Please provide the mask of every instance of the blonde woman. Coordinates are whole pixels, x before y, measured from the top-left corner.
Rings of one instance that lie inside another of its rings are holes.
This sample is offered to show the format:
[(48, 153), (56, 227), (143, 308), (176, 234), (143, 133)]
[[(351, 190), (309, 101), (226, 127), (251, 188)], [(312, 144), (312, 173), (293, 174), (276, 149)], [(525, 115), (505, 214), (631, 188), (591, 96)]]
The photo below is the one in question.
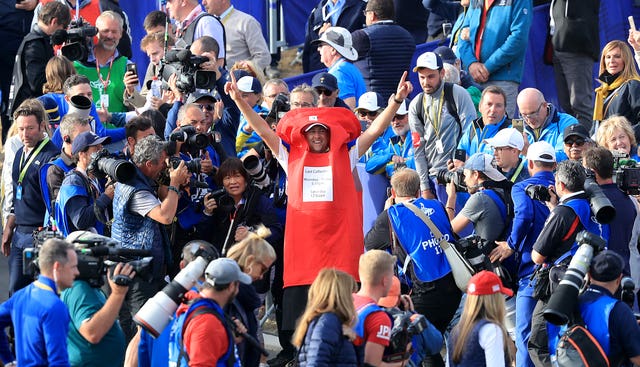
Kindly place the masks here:
[(639, 161), (637, 144), (633, 129), (627, 118), (623, 116), (612, 116), (603, 121), (598, 128), (596, 138), (598, 145), (604, 147), (609, 150), (625, 154), (634, 160)]
[(504, 287), (500, 279), (494, 272), (482, 271), (472, 277), (467, 287), (467, 296), (461, 318), (449, 337), (448, 366), (452, 367), (477, 366), (483, 365), (494, 367), (511, 366), (514, 349), (504, 326), (505, 310), (505, 303), (503, 295), (512, 296), (513, 292), (509, 289)]
[[(251, 277), (254, 282), (261, 279), (268, 271), (276, 260), (276, 254), (274, 249), (265, 239), (271, 235), (271, 231), (260, 223), (253, 232), (249, 232), (245, 238), (232, 246), (226, 255), (237, 262), (243, 272)], [(257, 339), (262, 340), (261, 336), (262, 332), (259, 326), (255, 311), (262, 305), (262, 301), (254, 286), (241, 284), (237, 295), (230, 306), (228, 311), (230, 315), (240, 321), (247, 328), (247, 333)], [(238, 352), (243, 366), (259, 366), (261, 357), (258, 350), (244, 341), (238, 345)]]
[(352, 297), (356, 284), (353, 278), (345, 272), (332, 268), (324, 268), (319, 273), (309, 289), (307, 306), (299, 321), (292, 343), (299, 348), (298, 361), (300, 367), (322, 367), (326, 366), (345, 367), (354, 367), (358, 365), (356, 351), (351, 339), (354, 334), (352, 328), (355, 324), (356, 312)]

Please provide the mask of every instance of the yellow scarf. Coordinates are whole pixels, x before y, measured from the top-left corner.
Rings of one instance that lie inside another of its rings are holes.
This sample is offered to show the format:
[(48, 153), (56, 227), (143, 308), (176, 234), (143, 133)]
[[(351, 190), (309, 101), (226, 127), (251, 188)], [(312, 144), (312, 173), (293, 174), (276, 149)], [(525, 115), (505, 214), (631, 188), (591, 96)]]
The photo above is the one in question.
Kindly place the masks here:
[(610, 85), (606, 83), (601, 81), (601, 86), (595, 89), (595, 100), (593, 118), (594, 121), (602, 121), (604, 117), (604, 100), (608, 97), (610, 93), (614, 91), (621, 86), (626, 82), (633, 79), (622, 80), (624, 79), (619, 77), (610, 84)]

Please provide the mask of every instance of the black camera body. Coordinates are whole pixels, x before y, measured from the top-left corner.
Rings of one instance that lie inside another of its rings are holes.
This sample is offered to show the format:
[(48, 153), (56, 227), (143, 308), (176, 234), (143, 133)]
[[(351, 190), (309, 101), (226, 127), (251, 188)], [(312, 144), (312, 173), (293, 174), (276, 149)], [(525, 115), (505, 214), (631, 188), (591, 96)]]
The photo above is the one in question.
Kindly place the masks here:
[(277, 124), (279, 120), (283, 117), (286, 112), (290, 111), (290, 104), (289, 97), (283, 93), (279, 93), (274, 99), (272, 103), (271, 108), (265, 119), (270, 125)]
[(163, 81), (168, 81), (170, 76), (175, 73), (177, 74), (176, 87), (184, 94), (188, 94), (192, 93), (197, 89), (205, 89), (209, 90), (215, 88), (216, 80), (216, 73), (213, 71), (201, 70), (200, 67), (203, 63), (210, 61), (207, 57), (193, 55), (189, 49), (175, 49), (168, 52), (165, 56), (161, 73)]
[(183, 144), (189, 152), (194, 153), (198, 151), (206, 148), (215, 142), (215, 138), (213, 134), (209, 133), (198, 133), (194, 127), (189, 125), (187, 126), (183, 126), (171, 134), (169, 140), (172, 142), (182, 142)]
[(84, 19), (80, 18), (71, 22), (68, 30), (57, 30), (51, 37), (51, 43), (54, 45), (60, 45), (65, 44), (61, 49), (62, 55), (73, 61), (86, 60), (90, 52), (93, 37), (98, 34), (98, 29), (88, 23), (84, 23)]
[(412, 355), (412, 350), (407, 351), (407, 347), (413, 337), (423, 332), (428, 326), (428, 320), (422, 315), (400, 310), (388, 311), (393, 320), (393, 324), (391, 332), (389, 345), (385, 349), (382, 360), (389, 363), (402, 361), (407, 359)]
[[(84, 280), (92, 287), (96, 288), (104, 285), (104, 278), (109, 267), (114, 267), (119, 262), (130, 264), (136, 272), (136, 276), (149, 281), (153, 276), (151, 268), (152, 262), (151, 251), (145, 250), (138, 250), (115, 248), (117, 242), (111, 238), (86, 231), (77, 231), (70, 234), (67, 239), (75, 246), (78, 262), (78, 268), (79, 274), (75, 280)], [(59, 232), (47, 230), (34, 231), (34, 247), (23, 249), (23, 274), (35, 278), (39, 272), (38, 263), (39, 251), (45, 241), (52, 238), (65, 239)], [(121, 276), (119, 285), (129, 285), (123, 283), (124, 279)]]
[(456, 188), (456, 192), (467, 192), (467, 187), (465, 181), (464, 182), (465, 176), (463, 170), (461, 169), (453, 171), (450, 171), (446, 169), (441, 169), (443, 170), (438, 171), (436, 175), (436, 179), (438, 184), (445, 185), (451, 182), (453, 182)]
[(463, 257), (469, 262), (476, 272), (484, 270), (493, 271), (494, 268), (489, 258), (490, 251), (495, 247), (495, 243), (486, 240), (477, 235), (471, 235), (459, 239), (456, 244), (456, 247)]
[(87, 167), (87, 171), (99, 179), (103, 179), (108, 176), (115, 180), (115, 181), (125, 183), (133, 178), (136, 174), (136, 168), (133, 163), (127, 160), (119, 158), (113, 155), (106, 149), (99, 150), (101, 151), (96, 152), (91, 155), (91, 161)]
[(628, 158), (627, 154), (623, 154), (613, 151), (614, 161), (614, 169), (613, 180), (622, 191), (629, 195), (640, 195), (640, 168), (637, 162)]
[(539, 200), (537, 201), (547, 202), (551, 200), (551, 198), (548, 187), (543, 185), (535, 184), (528, 184), (525, 189), (527, 196), (533, 200)]
[[(184, 161), (185, 166), (186, 166), (188, 171), (195, 174), (199, 174), (201, 171), (201, 159), (199, 158), (194, 158), (188, 161)], [(173, 169), (176, 169), (183, 160), (181, 158), (174, 156), (173, 156), (169, 158), (169, 160), (170, 164)]]

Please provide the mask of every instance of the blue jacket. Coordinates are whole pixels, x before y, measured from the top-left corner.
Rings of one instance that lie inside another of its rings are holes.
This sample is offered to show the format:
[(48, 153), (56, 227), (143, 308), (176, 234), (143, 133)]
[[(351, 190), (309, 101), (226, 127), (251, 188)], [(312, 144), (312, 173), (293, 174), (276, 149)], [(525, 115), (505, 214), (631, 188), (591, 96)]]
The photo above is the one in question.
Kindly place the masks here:
[(472, 0), (462, 27), (469, 27), (469, 40), (458, 40), (458, 52), (466, 71), (473, 62), (482, 62), (490, 73), (489, 81), (511, 81), (520, 83), (524, 66), (524, 58), (528, 43), (529, 32), (533, 17), (532, 0), (506, 0), (494, 1), (487, 15), (482, 40), (480, 58), (476, 58), (475, 54), (477, 33), (482, 31), (480, 25), (484, 0)]
[(556, 161), (560, 162), (568, 158), (564, 152), (564, 140), (563, 133), (566, 127), (574, 124), (578, 124), (578, 120), (574, 117), (565, 113), (559, 112), (555, 106), (551, 104), (548, 104), (549, 108), (548, 116), (541, 128), (535, 131), (525, 123), (524, 126), (524, 130), (527, 136), (529, 143), (533, 143), (539, 141), (545, 141), (551, 144), (556, 149)]
[(518, 278), (530, 276), (533, 272), (535, 265), (531, 259), (531, 252), (538, 235), (544, 226), (546, 220), (550, 213), (549, 209), (543, 202), (529, 198), (525, 191), (526, 187), (531, 184), (538, 184), (547, 187), (555, 183), (553, 172), (543, 171), (538, 173), (526, 180), (516, 183), (512, 188), (511, 194), (514, 205), (514, 217), (512, 221), (512, 229), (510, 235), (507, 240), (508, 245), (512, 248), (516, 250), (517, 261), (519, 262), (518, 274)]
[(104, 212), (111, 204), (111, 200), (107, 195), (103, 193), (95, 200), (90, 189), (91, 184), (87, 178), (77, 171), (73, 171), (66, 175), (55, 203), (55, 216), (58, 229), (66, 236), (70, 233), (76, 230), (87, 230), (94, 227), (98, 234), (103, 234), (104, 230), (104, 225), (98, 219), (95, 213), (94, 206)]
[(405, 142), (403, 143), (399, 136), (392, 136), (387, 147), (374, 152), (372, 156), (366, 161), (366, 171), (371, 174), (381, 173), (383, 169), (386, 173), (387, 177), (391, 177), (395, 171), (395, 165), (392, 160), (393, 155), (397, 155), (406, 159), (405, 163), (408, 168), (415, 169), (414, 154), (411, 133), (409, 130), (405, 136)]
[(303, 344), (300, 349), (298, 357), (299, 366), (302, 367), (353, 367), (358, 366), (358, 360), (356, 348), (350, 340), (343, 336), (342, 325), (336, 313), (324, 313), (312, 320), (308, 327)]
[[(18, 291), (0, 306), (0, 326), (3, 330), (12, 323), (14, 328), (17, 363), (20, 366), (69, 366), (69, 362), (67, 350), (67, 336), (70, 319), (68, 310), (64, 303), (59, 298), (55, 282), (50, 278), (40, 275), (37, 281)], [(0, 332), (0, 357), (5, 364), (14, 360), (13, 356), (8, 347), (6, 332)]]
[(505, 115), (501, 121), (495, 124), (485, 125), (481, 117), (473, 121), (472, 126), (462, 135), (457, 148), (465, 151), (467, 155), (467, 158), (476, 153), (484, 153), (493, 155), (493, 148), (485, 143), (484, 140), (494, 137), (500, 130), (511, 126), (511, 120)]

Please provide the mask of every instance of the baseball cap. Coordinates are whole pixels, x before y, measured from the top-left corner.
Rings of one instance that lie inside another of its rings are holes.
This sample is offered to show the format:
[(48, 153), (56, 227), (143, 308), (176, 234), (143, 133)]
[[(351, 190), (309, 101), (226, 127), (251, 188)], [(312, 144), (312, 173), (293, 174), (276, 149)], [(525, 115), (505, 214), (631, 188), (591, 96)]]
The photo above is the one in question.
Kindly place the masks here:
[(305, 133), (312, 129), (312, 128), (316, 126), (320, 126), (326, 129), (326, 130), (330, 130), (329, 129), (325, 124), (319, 122), (315, 122), (307, 126), (304, 130)]
[(229, 284), (235, 281), (239, 281), (244, 284), (251, 284), (252, 281), (250, 276), (242, 272), (238, 264), (233, 259), (227, 258), (218, 258), (209, 263), (205, 271), (205, 276), (206, 282), (214, 286), (217, 285), (224, 285)]
[(75, 154), (83, 150), (88, 147), (110, 142), (110, 136), (100, 137), (91, 131), (87, 131), (82, 133), (81, 133), (74, 138), (72, 144), (72, 154)]
[(379, 299), (378, 304), (379, 306), (388, 308), (395, 307), (401, 294), (401, 287), (399, 278), (393, 275), (392, 284), (386, 296)]
[(262, 87), (259, 81), (255, 78), (251, 76), (244, 76), (237, 81), (238, 89), (243, 92), (248, 93), (262, 93)]
[(499, 276), (493, 272), (484, 270), (472, 276), (467, 287), (467, 295), (490, 295), (498, 293), (502, 293), (508, 296), (513, 296), (513, 292), (511, 289), (504, 287)]
[(380, 94), (376, 92), (367, 92), (362, 94), (358, 100), (357, 108), (354, 110), (356, 111), (364, 109), (370, 111), (377, 111), (383, 108), (385, 104), (384, 100)]
[(440, 56), (433, 52), (425, 52), (418, 57), (416, 61), (416, 65), (413, 69), (414, 73), (415, 72), (422, 68), (425, 68), (433, 70), (441, 70), (443, 67), (443, 62)]
[(593, 258), (589, 269), (589, 273), (592, 279), (597, 281), (608, 282), (617, 279), (622, 274), (625, 263), (622, 257), (618, 254), (610, 250), (604, 250)]
[(216, 102), (216, 99), (213, 94), (207, 91), (200, 91), (198, 90), (191, 94), (187, 100), (187, 104), (194, 103), (201, 99), (206, 98), (210, 100), (212, 101), (210, 102)]
[(575, 136), (576, 136), (585, 140), (585, 141), (589, 141), (590, 139), (589, 134), (585, 126), (581, 124), (574, 124), (569, 126), (568, 126), (563, 130), (564, 141), (566, 141), (568, 137)]
[(405, 115), (409, 113), (408, 106), (409, 102), (408, 99), (405, 99), (398, 109), (396, 113), (396, 115)]
[(242, 77), (247, 76), (251, 76), (251, 75), (247, 70), (241, 69), (236, 69), (232, 71), (231, 71), (229, 77), (228, 75), (229, 81), (231, 81), (231, 77), (230, 75), (232, 74), (236, 81), (239, 81)]
[(485, 143), (493, 147), (508, 147), (515, 148), (519, 150), (522, 150), (524, 146), (524, 140), (522, 134), (517, 129), (511, 128), (506, 128), (499, 131), (494, 137), (485, 139)]
[(350, 61), (354, 61), (358, 59), (358, 53), (353, 46), (351, 34), (348, 30), (342, 27), (329, 27), (320, 37), (320, 38), (312, 42), (312, 44), (326, 43), (335, 49), (342, 56)]
[(312, 80), (312, 88), (324, 88), (332, 92), (338, 89), (337, 78), (331, 74), (327, 72), (322, 72), (315, 75)]
[(48, 116), (49, 123), (52, 125), (58, 125), (60, 122), (59, 106), (53, 96), (46, 94), (37, 98), (42, 104)]
[(507, 179), (503, 174), (498, 171), (495, 165), (493, 156), (485, 153), (475, 153), (466, 161), (464, 165), (464, 169), (474, 170), (482, 172), (493, 181), (502, 181)]
[(457, 59), (458, 59), (456, 55), (452, 49), (446, 46), (438, 46), (433, 52), (439, 56), (441, 56), (440, 57), (444, 63), (453, 64), (454, 64)]
[(527, 154), (527, 159), (530, 161), (537, 161), (551, 163), (555, 163), (556, 161), (555, 150), (551, 144), (545, 141), (539, 141), (532, 144), (528, 147)]

